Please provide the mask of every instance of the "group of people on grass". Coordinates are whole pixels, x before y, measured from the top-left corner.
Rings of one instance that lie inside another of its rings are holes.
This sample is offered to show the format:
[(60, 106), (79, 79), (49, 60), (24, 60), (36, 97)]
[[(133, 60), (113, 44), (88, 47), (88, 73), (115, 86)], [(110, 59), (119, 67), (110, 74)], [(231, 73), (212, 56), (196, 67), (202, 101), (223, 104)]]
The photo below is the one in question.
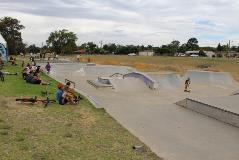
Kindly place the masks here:
[(11, 56), (10, 55), (9, 62), (11, 62), (11, 65), (16, 66), (17, 65), (16, 60), (16, 58), (14, 58)]
[[(56, 100), (60, 105), (71, 104), (76, 104), (78, 100), (78, 98), (74, 90), (70, 88), (70, 82), (69, 82), (64, 85), (60, 83), (57, 86), (56, 96)], [(50, 85), (50, 83), (44, 82), (40, 77), (40, 73), (44, 70), (39, 66), (35, 65), (35, 63), (34, 62), (31, 66), (29, 62), (26, 67), (25, 66), (22, 72), (23, 79), (28, 83), (33, 84)], [(51, 66), (49, 62), (48, 61), (45, 67), (46, 73), (49, 74), (51, 69)]]
[(23, 78), (27, 83), (34, 84), (48, 85), (51, 83), (45, 82), (40, 78), (40, 73), (42, 70), (41, 66), (37, 66), (36, 63), (32, 63), (34, 64), (32, 65), (31, 66), (29, 62), (25, 68), (24, 66), (24, 69), (22, 71), (22, 76)]
[[(45, 69), (38, 65), (36, 65), (36, 63), (33, 59), (32, 64), (28, 63), (25, 67), (25, 63), (26, 62), (22, 61), (22, 77), (26, 82), (26, 83), (42, 85), (50, 85), (50, 83), (46, 82), (43, 81), (40, 76), (40, 73)], [(60, 105), (71, 104), (75, 104), (78, 102), (79, 98), (74, 90), (75, 89), (70, 88), (71, 83), (67, 81), (66, 85), (64, 85), (60, 83), (57, 86), (57, 90), (55, 96), (56, 96), (56, 100)], [(4, 65), (4, 63), (0, 56), (0, 78), (0, 80), (4, 81), (4, 73), (6, 72), (2, 72), (1, 69)], [(16, 66), (17, 64), (16, 58), (10, 57), (9, 61), (7, 61), (11, 63), (11, 65)], [(47, 62), (47, 63), (45, 66), (46, 73), (49, 74), (51, 69), (51, 66), (49, 62)], [(16, 75), (18, 74), (13, 74)]]

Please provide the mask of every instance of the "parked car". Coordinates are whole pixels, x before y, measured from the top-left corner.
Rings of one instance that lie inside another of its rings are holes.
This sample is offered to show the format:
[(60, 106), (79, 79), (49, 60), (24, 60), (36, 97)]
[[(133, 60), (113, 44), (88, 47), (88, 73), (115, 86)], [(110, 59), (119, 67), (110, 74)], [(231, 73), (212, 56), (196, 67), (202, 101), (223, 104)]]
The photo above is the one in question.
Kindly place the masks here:
[(189, 57), (199, 57), (199, 55), (195, 54), (193, 54)]
[(136, 54), (135, 53), (132, 53), (128, 54), (128, 56), (136, 56)]

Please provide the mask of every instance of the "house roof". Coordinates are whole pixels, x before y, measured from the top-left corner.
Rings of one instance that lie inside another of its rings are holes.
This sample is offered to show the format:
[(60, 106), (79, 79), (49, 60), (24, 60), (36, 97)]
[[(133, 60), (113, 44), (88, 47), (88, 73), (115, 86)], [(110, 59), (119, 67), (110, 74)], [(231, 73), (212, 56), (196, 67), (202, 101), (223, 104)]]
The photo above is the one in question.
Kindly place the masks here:
[(141, 50), (143, 51), (138, 51), (141, 52), (155, 52), (152, 50)]
[(200, 51), (187, 51), (184, 53), (189, 54), (199, 54)]

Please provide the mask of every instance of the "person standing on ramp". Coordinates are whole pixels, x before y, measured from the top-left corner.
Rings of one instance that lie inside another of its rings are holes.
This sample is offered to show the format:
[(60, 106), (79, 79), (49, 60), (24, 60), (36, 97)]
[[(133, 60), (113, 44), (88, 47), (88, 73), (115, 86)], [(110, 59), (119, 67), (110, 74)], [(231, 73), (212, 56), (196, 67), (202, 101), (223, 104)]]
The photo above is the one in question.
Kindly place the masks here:
[(185, 88), (184, 92), (190, 92), (190, 84), (191, 82), (189, 77), (185, 82)]

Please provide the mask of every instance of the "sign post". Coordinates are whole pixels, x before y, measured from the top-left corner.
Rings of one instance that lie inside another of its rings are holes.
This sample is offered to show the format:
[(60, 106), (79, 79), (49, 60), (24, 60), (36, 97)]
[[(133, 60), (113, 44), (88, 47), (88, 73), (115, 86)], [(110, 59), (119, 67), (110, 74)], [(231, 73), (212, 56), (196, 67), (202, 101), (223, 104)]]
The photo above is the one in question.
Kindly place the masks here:
[(0, 45), (0, 57), (1, 57), (3, 61), (7, 61), (8, 59), (8, 53), (6, 48), (1, 42)]

